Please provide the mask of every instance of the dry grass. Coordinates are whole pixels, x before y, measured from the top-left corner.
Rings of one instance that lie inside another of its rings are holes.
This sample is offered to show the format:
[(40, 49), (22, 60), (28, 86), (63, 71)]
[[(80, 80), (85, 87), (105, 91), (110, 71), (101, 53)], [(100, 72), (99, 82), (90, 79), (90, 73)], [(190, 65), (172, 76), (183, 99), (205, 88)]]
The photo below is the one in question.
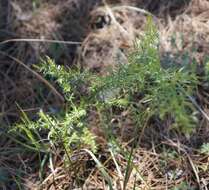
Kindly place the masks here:
[[(161, 35), (161, 42), (162, 52), (171, 52), (172, 54), (179, 53), (177, 54), (187, 51), (191, 53), (190, 55), (196, 59), (200, 63), (202, 62), (205, 55), (208, 55), (209, 52), (208, 43), (204, 43), (209, 41), (209, 25), (208, 21), (209, 15), (209, 1), (196, 1), (192, 0), (186, 10), (181, 14), (176, 16), (174, 20), (169, 16), (167, 18), (167, 22), (162, 24), (160, 27)], [(173, 37), (174, 41), (175, 39), (176, 47), (173, 47), (173, 44), (170, 42)]]
[[(109, 189), (91, 157), (85, 152), (76, 152), (71, 156), (76, 168), (67, 168), (64, 164), (60, 152), (56, 153), (49, 165), (44, 167), (46, 175), (40, 187), (38, 177), (37, 154), (22, 152), (17, 144), (9, 137), (5, 137), (7, 127), (19, 119), (19, 112), (17, 104), (33, 118), (36, 118), (35, 113), (42, 108), (47, 111), (51, 108), (62, 106), (61, 95), (56, 90), (37, 73), (33, 69), (32, 65), (38, 63), (41, 56), (46, 55), (53, 57), (60, 64), (71, 66), (76, 63), (80, 65), (85, 69), (89, 69), (101, 74), (107, 74), (109, 67), (113, 67), (118, 58), (122, 64), (127, 62), (126, 56), (130, 49), (134, 38), (143, 34), (144, 26), (146, 19), (146, 14), (128, 9), (112, 10), (122, 1), (107, 1), (109, 9), (95, 5), (102, 5), (100, 1), (50, 1), (45, 1), (36, 8), (32, 7), (29, 1), (16, 0), (9, 3), (1, 1), (0, 4), (6, 13), (0, 17), (3, 21), (0, 30), (0, 40), (4, 41), (13, 38), (30, 38), (82, 42), (81, 48), (77, 45), (40, 42), (10, 42), (0, 45), (0, 123), (5, 128), (0, 128), (1, 139), (0, 144), (1, 149), (0, 164), (0, 173), (5, 172), (12, 182), (9, 186), (0, 183), (0, 188), (9, 189), (16, 185), (15, 177), (20, 176), (20, 182), (24, 183), (25, 189), (75, 189), (81, 183), (84, 189)], [(197, 189), (208, 189), (209, 179), (209, 157), (200, 153), (199, 149), (202, 144), (209, 142), (209, 125), (207, 120), (202, 117), (198, 130), (189, 140), (185, 137), (176, 134), (170, 139), (164, 135), (160, 129), (148, 129), (144, 131), (140, 146), (134, 152), (134, 157), (129, 180), (127, 184), (127, 189), (133, 189), (135, 184), (138, 189), (171, 189), (182, 183), (186, 182)], [(175, 55), (181, 56), (186, 51), (201, 64), (205, 56), (209, 54), (209, 0), (193, 0), (183, 5), (177, 1), (161, 1), (157, 4), (152, 1), (136, 1), (132, 0), (128, 5), (144, 8), (154, 15), (157, 24), (160, 32), (161, 42), (161, 50), (162, 60), (169, 54), (169, 59), (174, 59), (176, 63)], [(107, 142), (102, 131), (98, 130), (99, 121), (93, 115), (92, 130), (97, 136), (100, 149), (97, 155), (112, 178), (114, 189), (123, 189), (125, 177), (124, 173), (127, 167), (127, 159), (125, 155), (116, 153), (113, 157), (107, 148)], [(118, 135), (124, 149), (131, 150), (134, 134), (134, 128), (124, 112), (125, 121), (120, 129)], [(98, 17), (110, 15), (111, 24), (105, 24), (101, 29), (93, 29), (89, 26), (94, 25)], [(209, 114), (208, 98), (209, 98), (208, 90), (206, 87), (199, 96), (200, 102), (204, 108), (205, 113)], [(16, 172), (17, 168), (22, 172), (19, 176)], [(175, 45), (170, 40), (175, 40)], [(126, 0), (122, 3), (127, 4)]]

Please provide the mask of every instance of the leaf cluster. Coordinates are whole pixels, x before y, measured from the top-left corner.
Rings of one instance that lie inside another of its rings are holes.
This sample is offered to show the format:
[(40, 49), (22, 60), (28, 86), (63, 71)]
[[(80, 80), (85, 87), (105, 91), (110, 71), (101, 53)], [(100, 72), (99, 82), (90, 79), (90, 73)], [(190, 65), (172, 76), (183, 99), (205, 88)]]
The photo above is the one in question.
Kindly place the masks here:
[(138, 124), (143, 127), (147, 121), (154, 117), (164, 120), (169, 117), (172, 121), (172, 127), (187, 135), (194, 131), (197, 119), (197, 110), (189, 98), (195, 95), (198, 83), (198, 78), (193, 67), (181, 67), (163, 68), (161, 64), (158, 46), (159, 46), (159, 38), (158, 33), (151, 20), (148, 19), (147, 30), (143, 38), (135, 42), (134, 50), (129, 54), (129, 64), (119, 65), (118, 68), (107, 76), (98, 76), (87, 71), (82, 71), (78, 68), (74, 69), (56, 65), (49, 57), (42, 61), (38, 68), (48, 79), (56, 82), (60, 87), (65, 97), (67, 104), (66, 108), (62, 113), (52, 116), (40, 111), (38, 121), (28, 121), (20, 124), (18, 128), (24, 131), (25, 128), (32, 130), (27, 136), (34, 141), (35, 145), (37, 145), (31, 135), (35, 133), (38, 137), (40, 131), (47, 131), (47, 140), (54, 144), (62, 143), (67, 149), (72, 150), (76, 147), (85, 147), (87, 144), (92, 150), (96, 151), (96, 145), (94, 141), (94, 137), (89, 130), (88, 121), (89, 110), (94, 109), (98, 106), (103, 107), (108, 115), (110, 108), (114, 115), (114, 107), (121, 107), (126, 110), (130, 110)]

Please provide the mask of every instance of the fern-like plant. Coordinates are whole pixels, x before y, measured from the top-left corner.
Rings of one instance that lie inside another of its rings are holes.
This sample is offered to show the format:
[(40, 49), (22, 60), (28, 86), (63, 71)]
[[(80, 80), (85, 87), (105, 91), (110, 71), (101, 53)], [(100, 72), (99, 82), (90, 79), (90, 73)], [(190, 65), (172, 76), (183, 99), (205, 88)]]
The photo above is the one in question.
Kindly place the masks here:
[[(48, 79), (57, 82), (66, 100), (65, 110), (55, 115), (50, 115), (40, 111), (38, 121), (32, 121), (28, 120), (22, 124), (17, 125), (20, 131), (27, 131), (23, 129), (27, 127), (28, 139), (32, 141), (35, 149), (39, 148), (39, 144), (35, 140), (32, 135), (41, 136), (39, 131), (44, 131), (49, 141), (57, 145), (62, 144), (68, 153), (75, 148), (83, 148), (87, 146), (96, 152), (96, 145), (94, 141), (94, 136), (90, 133), (88, 124), (89, 110), (95, 110), (98, 105), (108, 114), (111, 108), (114, 115), (114, 108), (118, 107), (131, 110), (139, 125), (144, 127), (145, 121), (149, 121), (152, 117), (157, 117), (164, 121), (169, 116), (172, 120), (172, 127), (186, 134), (190, 134), (195, 128), (197, 119), (196, 116), (197, 111), (195, 107), (188, 97), (192, 97), (195, 95), (198, 83), (198, 79), (193, 66), (189, 67), (178, 67), (166, 68), (161, 67), (158, 45), (159, 45), (158, 33), (150, 18), (148, 19), (147, 28), (145, 35), (142, 39), (136, 40), (134, 48), (129, 57), (129, 64), (119, 65), (117, 69), (107, 76), (98, 76), (89, 72), (82, 72), (78, 69), (65, 68), (57, 65), (48, 57), (37, 67)], [(109, 123), (104, 123), (107, 125), (112, 125)], [(104, 122), (110, 122), (107, 120)]]
[[(123, 65), (119, 64), (118, 69), (107, 76), (101, 77), (88, 72), (82, 72), (78, 69), (67, 69), (61, 66), (57, 66), (49, 57), (38, 67), (45, 75), (54, 77), (59, 85), (60, 85), (67, 100), (72, 100), (72, 97), (76, 98), (79, 94), (79, 104), (86, 108), (93, 107), (97, 103), (110, 106), (122, 106), (127, 108), (128, 106), (137, 105), (141, 112), (148, 112), (141, 115), (148, 115), (149, 118), (145, 119), (146, 120), (154, 116), (159, 116), (163, 121), (168, 115), (172, 118), (173, 122), (172, 126), (178, 129), (182, 132), (188, 134), (193, 131), (197, 120), (196, 115), (197, 111), (188, 97), (191, 97), (195, 95), (198, 83), (198, 79), (195, 72), (194, 64), (191, 63), (190, 67), (182, 65), (182, 68), (177, 67), (165, 68), (161, 67), (159, 51), (158, 47), (159, 43), (158, 34), (157, 30), (151, 20), (152, 19), (148, 19), (146, 33), (142, 39), (136, 40), (134, 48), (129, 57), (129, 64)], [(143, 95), (141, 99), (134, 99), (135, 95), (139, 93)], [(82, 94), (82, 89), (86, 89), (87, 94)]]

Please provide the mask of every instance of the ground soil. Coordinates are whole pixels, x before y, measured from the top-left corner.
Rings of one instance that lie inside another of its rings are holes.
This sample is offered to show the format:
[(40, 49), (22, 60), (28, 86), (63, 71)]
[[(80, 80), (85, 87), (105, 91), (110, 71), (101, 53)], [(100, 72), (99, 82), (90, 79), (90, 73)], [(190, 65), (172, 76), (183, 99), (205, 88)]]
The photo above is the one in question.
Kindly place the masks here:
[[(103, 7), (105, 3), (101, 0), (48, 0), (38, 1), (34, 4), (27, 0), (0, 0), (0, 42), (12, 39), (49, 39), (67, 41), (80, 42), (80, 45), (39, 42), (16, 42), (14, 41), (0, 44), (0, 124), (6, 128), (20, 119), (20, 115), (19, 106), (33, 119), (35, 114), (41, 108), (45, 110), (62, 107), (62, 102), (44, 83), (40, 82), (41, 75), (34, 75), (30, 70), (34, 65), (39, 63), (41, 57), (48, 55), (54, 59), (56, 63), (71, 67), (75, 65), (80, 65), (85, 69), (89, 69), (105, 75), (108, 72), (104, 69), (111, 65), (114, 67), (116, 57), (119, 57), (121, 62), (126, 62), (126, 56), (131, 47), (131, 42), (143, 33), (146, 20), (147, 14), (123, 10), (115, 11), (114, 15), (118, 22), (129, 35), (128, 37), (113, 24), (106, 20), (102, 23), (97, 21), (98, 17), (105, 18), (107, 13)], [(180, 55), (186, 51), (190, 52), (192, 57), (201, 65), (206, 55), (209, 55), (209, 1), (205, 0), (167, 0), (169, 1), (162, 0), (158, 1), (150, 0), (108, 0), (106, 3), (110, 6), (129, 5), (144, 9), (152, 14), (157, 26), (160, 31), (161, 49), (160, 47), (162, 61), (166, 62), (166, 59), (173, 59), (174, 63), (179, 61), (175, 59), (175, 55)], [(195, 136), (191, 144), (195, 146), (207, 141), (208, 135), (203, 135), (199, 130), (200, 135)], [(2, 163), (6, 163), (7, 167), (12, 167), (21, 161), (16, 163), (3, 160)], [(36, 174), (31, 174), (31, 179), (27, 181), (29, 187), (36, 178)], [(171, 43), (171, 39), (174, 35), (177, 44), (174, 48)], [(41, 96), (36, 93), (39, 88), (42, 84), (42, 91)], [(5, 138), (0, 144), (5, 147), (8, 139)], [(30, 166), (34, 158), (28, 162)], [(203, 158), (196, 158), (196, 162)], [(181, 163), (183, 166), (184, 162), (182, 159)], [(10, 171), (15, 172), (14, 168)], [(191, 51), (195, 48), (197, 51)], [(149, 158), (145, 158), (150, 162)]]

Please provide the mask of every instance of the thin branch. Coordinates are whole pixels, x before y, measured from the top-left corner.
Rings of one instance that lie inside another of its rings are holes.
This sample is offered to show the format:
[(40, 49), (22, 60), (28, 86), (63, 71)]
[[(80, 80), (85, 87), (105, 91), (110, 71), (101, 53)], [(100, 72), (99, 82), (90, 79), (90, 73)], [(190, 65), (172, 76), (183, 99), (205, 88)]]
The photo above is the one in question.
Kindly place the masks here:
[(170, 139), (166, 138), (168, 142), (164, 142), (162, 143), (173, 147), (174, 147), (183, 152), (186, 156), (195, 175), (196, 179), (197, 182), (201, 190), (201, 184), (200, 180), (199, 173), (190, 156), (186, 150), (179, 144), (176, 143)]
[(83, 44), (80, 42), (66, 41), (58, 40), (42, 39), (25, 39), (18, 38), (14, 39), (11, 39), (0, 42), (0, 46), (2, 44), (4, 44), (12, 42), (34, 42), (49, 43), (57, 43), (71, 45), (79, 45)]
[(200, 112), (205, 118), (205, 120), (206, 118), (208, 122), (209, 121), (209, 117), (205, 111), (200, 107), (194, 99), (194, 98), (188, 95), (187, 96), (189, 99), (193, 104)]
[(62, 102), (64, 102), (65, 101), (63, 97), (55, 88), (56, 87), (52, 87), (54, 86), (52, 85), (45, 79), (39, 74), (33, 70), (21, 61), (18, 59), (12, 56), (8, 55), (8, 54), (1, 51), (0, 50), (0, 54), (4, 55), (4, 56), (8, 57), (17, 63), (22, 66), (30, 72), (35, 76), (47, 86), (51, 89), (53, 93), (59, 97)]
[(133, 11), (142, 13), (148, 15), (155, 17), (153, 14), (148, 11), (147, 11), (144, 9), (138, 8), (138, 7), (123, 5), (119, 6), (117, 6), (110, 8), (113, 10), (115, 10), (128, 9)]

